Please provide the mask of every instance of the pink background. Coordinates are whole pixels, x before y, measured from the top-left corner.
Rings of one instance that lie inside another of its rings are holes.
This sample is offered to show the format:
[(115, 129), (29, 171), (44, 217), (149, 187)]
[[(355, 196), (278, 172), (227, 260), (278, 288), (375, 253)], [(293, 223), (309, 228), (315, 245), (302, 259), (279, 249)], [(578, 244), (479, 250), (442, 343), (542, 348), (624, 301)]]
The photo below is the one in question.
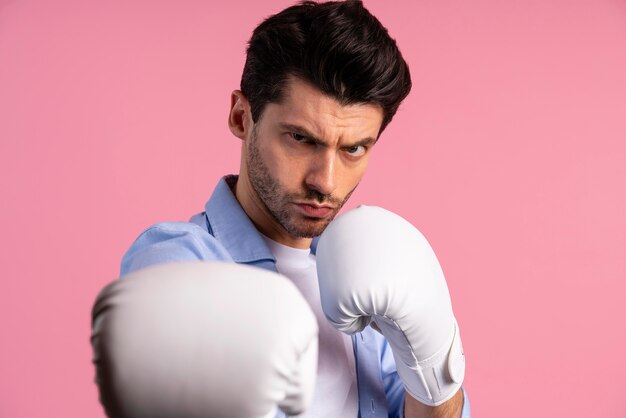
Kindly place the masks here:
[[(432, 243), (447, 275), (468, 358), (467, 386), (475, 417), (625, 417), (626, 323), (626, 3), (622, 0), (572, 0), (370, 1), (365, 3), (390, 30), (412, 68), (415, 88), (378, 144), (369, 171), (350, 204), (373, 203), (400, 213), (421, 229)], [(91, 305), (99, 289), (118, 275), (120, 257), (142, 229), (157, 221), (184, 220), (201, 209), (221, 174), (238, 171), (238, 142), (226, 128), (230, 91), (238, 87), (246, 42), (254, 26), (264, 17), (289, 5), (289, 1), (248, 2), (152, 1), (0, 0), (0, 205), (2, 217), (0, 312), (0, 418), (104, 417), (97, 399), (89, 342)]]

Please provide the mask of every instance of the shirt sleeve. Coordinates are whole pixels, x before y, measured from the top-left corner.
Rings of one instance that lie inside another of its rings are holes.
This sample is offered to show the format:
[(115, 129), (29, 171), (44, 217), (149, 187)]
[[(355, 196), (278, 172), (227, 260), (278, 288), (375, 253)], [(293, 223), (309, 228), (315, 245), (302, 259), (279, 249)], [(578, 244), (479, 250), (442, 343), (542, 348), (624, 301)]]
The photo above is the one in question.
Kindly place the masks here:
[[(405, 391), (404, 386), (398, 374), (392, 352), (386, 338), (382, 338), (380, 351), (381, 355), (381, 369), (386, 396), (388, 404), (388, 414), (390, 418), (404, 418), (404, 409)], [(462, 386), (464, 401), (462, 411), (460, 418), (471, 418), (469, 398), (464, 388)]]
[(232, 258), (226, 250), (213, 236), (196, 224), (180, 222), (170, 222), (157, 224), (149, 228), (138, 237), (123, 257), (121, 264), (121, 276), (143, 268), (154, 265), (180, 261), (208, 261), (213, 260), (232, 261)]

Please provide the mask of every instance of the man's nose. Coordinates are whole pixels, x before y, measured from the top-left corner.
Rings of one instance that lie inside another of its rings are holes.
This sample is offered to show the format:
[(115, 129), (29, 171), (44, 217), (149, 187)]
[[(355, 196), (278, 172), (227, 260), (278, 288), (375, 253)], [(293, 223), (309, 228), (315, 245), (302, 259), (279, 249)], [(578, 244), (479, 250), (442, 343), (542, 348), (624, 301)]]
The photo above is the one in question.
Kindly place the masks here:
[(313, 158), (310, 164), (305, 180), (306, 186), (310, 189), (315, 190), (321, 194), (326, 195), (332, 195), (336, 188), (336, 153), (331, 149), (325, 149), (319, 151)]

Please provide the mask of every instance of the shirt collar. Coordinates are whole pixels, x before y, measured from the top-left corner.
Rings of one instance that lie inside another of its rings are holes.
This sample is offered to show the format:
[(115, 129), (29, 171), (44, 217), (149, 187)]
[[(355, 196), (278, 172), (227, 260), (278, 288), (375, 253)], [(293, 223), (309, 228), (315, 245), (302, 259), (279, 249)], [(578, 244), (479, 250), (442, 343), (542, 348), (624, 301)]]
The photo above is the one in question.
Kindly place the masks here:
[(226, 249), (230, 254), (235, 262), (242, 263), (256, 262), (265, 259), (275, 261), (274, 257), (252, 222), (240, 205), (231, 189), (237, 181), (237, 175), (229, 175), (223, 177), (218, 183), (212, 195), (206, 204), (205, 209), (212, 234)]

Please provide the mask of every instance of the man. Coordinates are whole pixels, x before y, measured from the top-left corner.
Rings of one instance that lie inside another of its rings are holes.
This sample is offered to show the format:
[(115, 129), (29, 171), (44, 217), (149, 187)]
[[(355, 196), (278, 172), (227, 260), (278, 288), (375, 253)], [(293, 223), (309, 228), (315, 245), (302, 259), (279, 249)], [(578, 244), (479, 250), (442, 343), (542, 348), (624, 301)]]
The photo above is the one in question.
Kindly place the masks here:
[(123, 258), (121, 273), (126, 275), (152, 265), (186, 260), (220, 260), (250, 265), (284, 274), (293, 281), (310, 304), (319, 324), (319, 359), (315, 395), (306, 416), (352, 417), (361, 416), (452, 417), (469, 416), (468, 404), (461, 389), (440, 405), (427, 405), (405, 392), (384, 337), (369, 327), (351, 337), (337, 331), (325, 320), (320, 304), (315, 264), (316, 239), (334, 218), (361, 180), (376, 142), (411, 88), (409, 69), (385, 28), (357, 1), (319, 4), (307, 2), (286, 9), (262, 22), (255, 30), (249, 44), (240, 90), (233, 91), (228, 122), (231, 132), (243, 142), (239, 176), (226, 176), (218, 184), (203, 212), (191, 218), (190, 223), (165, 223), (152, 226), (138, 238)]

